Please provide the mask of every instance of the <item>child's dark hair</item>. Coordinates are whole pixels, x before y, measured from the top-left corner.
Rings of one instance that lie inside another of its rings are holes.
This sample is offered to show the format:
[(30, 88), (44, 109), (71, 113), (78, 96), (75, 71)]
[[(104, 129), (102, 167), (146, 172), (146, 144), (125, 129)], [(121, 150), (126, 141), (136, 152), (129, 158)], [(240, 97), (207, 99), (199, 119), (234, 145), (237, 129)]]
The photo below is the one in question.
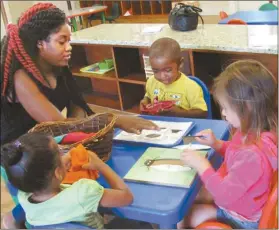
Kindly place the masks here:
[(7, 96), (9, 96), (10, 102), (15, 102), (14, 75), (17, 70), (23, 69), (44, 85), (49, 86), (47, 79), (41, 73), (34, 62), (38, 55), (38, 46), (37, 48), (38, 41), (41, 41), (49, 39), (50, 34), (54, 33), (59, 30), (61, 26), (68, 22), (64, 12), (59, 9), (54, 5), (50, 3), (38, 3), (33, 6), (22, 14), (18, 21), (17, 25), (9, 24), (7, 27), (7, 36), (4, 37), (1, 42), (1, 87), (2, 95), (1, 100), (7, 100)]
[(261, 132), (268, 131), (277, 132), (278, 123), (277, 118), (278, 100), (277, 102), (278, 88), (278, 84), (275, 78), (270, 71), (259, 62), (254, 60), (240, 60), (242, 61), (237, 61), (228, 66), (215, 80), (213, 89), (213, 93), (216, 100), (219, 101), (219, 98), (225, 98), (231, 107), (237, 114), (241, 121), (241, 131), (245, 134), (251, 132), (256, 134), (257, 138), (259, 137)]
[(41, 191), (48, 187), (55, 172), (56, 167), (60, 165), (59, 156), (59, 150), (57, 146), (52, 145), (51, 137), (41, 133), (33, 133), (29, 134), (26, 134), (22, 136), (17, 140), (13, 143), (6, 144), (1, 147), (1, 164), (4, 168), (6, 172), (8, 179), (11, 183), (13, 185), (20, 190), (31, 193)]

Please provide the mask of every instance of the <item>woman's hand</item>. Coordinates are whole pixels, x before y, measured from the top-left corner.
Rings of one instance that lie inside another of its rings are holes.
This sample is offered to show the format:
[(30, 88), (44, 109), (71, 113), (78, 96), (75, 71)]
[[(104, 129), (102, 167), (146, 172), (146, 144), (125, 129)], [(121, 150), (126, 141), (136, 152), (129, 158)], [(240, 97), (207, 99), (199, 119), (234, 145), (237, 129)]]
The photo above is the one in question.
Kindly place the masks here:
[(202, 156), (196, 151), (188, 150), (184, 150), (181, 154), (181, 162), (182, 160), (185, 164), (185, 165), (193, 168), (201, 175), (211, 166), (210, 162), (203, 156)]
[(159, 128), (157, 125), (150, 121), (139, 117), (126, 115), (121, 115), (117, 118), (116, 122), (116, 126), (121, 129), (127, 132), (131, 133), (140, 134), (143, 129), (152, 130), (159, 130)]

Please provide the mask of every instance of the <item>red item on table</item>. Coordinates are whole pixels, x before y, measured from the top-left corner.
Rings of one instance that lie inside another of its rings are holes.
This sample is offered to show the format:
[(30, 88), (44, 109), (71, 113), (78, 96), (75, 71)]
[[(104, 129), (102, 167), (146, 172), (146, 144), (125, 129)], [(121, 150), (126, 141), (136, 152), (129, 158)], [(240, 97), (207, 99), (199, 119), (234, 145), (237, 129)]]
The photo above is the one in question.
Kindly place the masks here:
[(71, 132), (73, 133), (69, 133), (62, 139), (61, 144), (70, 144), (78, 142), (94, 136), (96, 135), (96, 133), (92, 133), (76, 132)]
[(143, 107), (145, 108), (142, 111), (143, 113), (152, 114), (154, 115), (159, 113), (159, 112), (163, 110), (167, 110), (171, 108), (174, 104), (175, 106), (176, 101), (171, 100), (163, 101), (158, 101), (157, 97), (156, 99), (155, 97), (154, 102), (152, 105), (151, 103)]

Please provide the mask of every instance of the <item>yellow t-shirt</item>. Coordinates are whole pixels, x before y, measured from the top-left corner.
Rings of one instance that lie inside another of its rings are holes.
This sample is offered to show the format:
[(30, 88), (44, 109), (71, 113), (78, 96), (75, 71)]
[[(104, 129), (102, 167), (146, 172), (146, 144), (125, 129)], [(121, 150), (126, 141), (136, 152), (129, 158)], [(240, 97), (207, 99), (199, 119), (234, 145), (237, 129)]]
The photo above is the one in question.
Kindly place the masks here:
[(176, 105), (186, 110), (196, 109), (200, 109), (207, 112), (207, 106), (204, 100), (202, 88), (194, 81), (189, 78), (182, 73), (181, 74), (180, 78), (171, 84), (170, 85), (166, 85), (156, 80), (154, 76), (150, 77), (147, 82), (146, 87), (146, 92), (145, 97), (149, 98), (153, 104), (154, 100), (157, 96), (159, 101), (170, 100), (176, 100)]

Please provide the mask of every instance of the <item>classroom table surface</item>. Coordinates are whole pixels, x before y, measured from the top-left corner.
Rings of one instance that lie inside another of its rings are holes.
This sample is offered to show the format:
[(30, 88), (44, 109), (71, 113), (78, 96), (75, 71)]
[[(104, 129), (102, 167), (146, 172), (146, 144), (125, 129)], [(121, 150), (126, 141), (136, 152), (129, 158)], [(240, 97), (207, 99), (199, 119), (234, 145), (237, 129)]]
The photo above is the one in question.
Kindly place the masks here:
[(228, 21), (232, 19), (240, 19), (247, 23), (249, 25), (278, 25), (278, 10), (273, 10), (271, 11), (239, 11), (222, 20), (219, 21), (219, 24), (227, 24)]
[(69, 18), (73, 18), (73, 17), (89, 15), (101, 12), (104, 12), (107, 8), (107, 6), (95, 5), (96, 6), (87, 7), (78, 9), (70, 10), (65, 11), (67, 17)]
[[(189, 189), (183, 188), (155, 185), (133, 182), (126, 182), (134, 196), (134, 200), (132, 204), (126, 207), (116, 208), (112, 208), (115, 214), (121, 217), (158, 224), (159, 224), (160, 228), (176, 228), (176, 223), (178, 223), (189, 210), (201, 186), (201, 182), (198, 176), (197, 176)], [(140, 144), (126, 143), (114, 141), (113, 149), (110, 160), (107, 162), (116, 173), (123, 178), (130, 169), (149, 146), (145, 144)], [(191, 130), (188, 135), (192, 135), (204, 129), (212, 129), (218, 139), (228, 140), (229, 136), (229, 126), (226, 121), (218, 120), (196, 119), (149, 116), (142, 116), (147, 119), (154, 120), (158, 120), (178, 122), (185, 122), (190, 121), (194, 122), (194, 126)], [(208, 159), (213, 162), (217, 167), (218, 156), (214, 150), (209, 150)], [(105, 187), (109, 187), (102, 176), (98, 181)], [(219, 166), (221, 161), (219, 155)]]

